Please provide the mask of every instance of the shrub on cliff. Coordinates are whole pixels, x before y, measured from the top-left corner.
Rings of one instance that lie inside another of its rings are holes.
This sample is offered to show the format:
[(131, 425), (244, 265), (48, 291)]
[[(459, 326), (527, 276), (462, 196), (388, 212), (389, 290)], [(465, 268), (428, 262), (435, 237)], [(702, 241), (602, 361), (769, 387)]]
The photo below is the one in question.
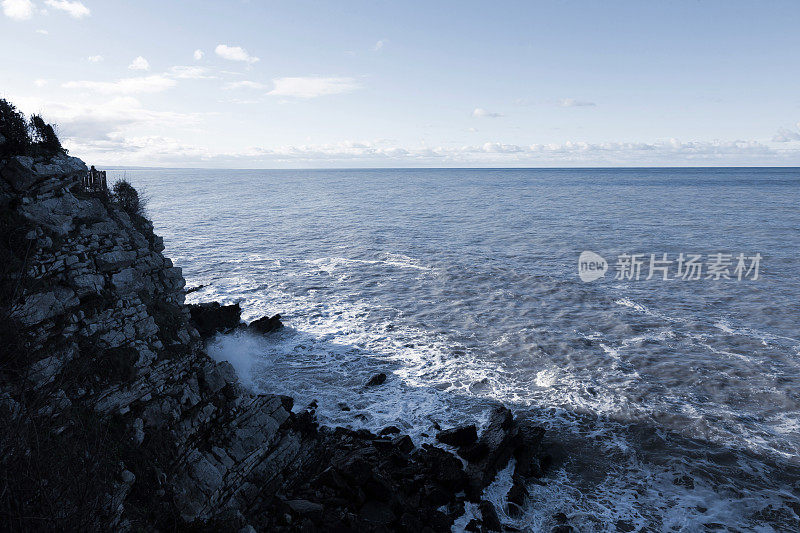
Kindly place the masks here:
[(141, 196), (131, 183), (123, 178), (114, 183), (111, 196), (112, 200), (133, 219), (146, 216), (145, 208), (146, 208), (147, 199)]

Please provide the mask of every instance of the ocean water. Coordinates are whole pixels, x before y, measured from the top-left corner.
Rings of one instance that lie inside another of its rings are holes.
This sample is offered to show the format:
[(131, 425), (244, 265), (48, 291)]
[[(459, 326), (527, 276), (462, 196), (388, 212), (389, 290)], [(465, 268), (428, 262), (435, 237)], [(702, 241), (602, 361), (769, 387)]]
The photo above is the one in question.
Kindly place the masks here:
[[(501, 506), (511, 478), (508, 468), (487, 491), (505, 523), (534, 531), (549, 530), (555, 513), (564, 512), (578, 531), (795, 531), (800, 522), (800, 169), (772, 169), (300, 170), (115, 170), (109, 176), (127, 178), (150, 197), (149, 212), (173, 262), (183, 268), (189, 286), (205, 285), (189, 301), (241, 302), (246, 320), (280, 312), (287, 328), (264, 339), (240, 333), (216, 337), (209, 350), (214, 357), (231, 361), (250, 388), (293, 395), (299, 409), (316, 398), (323, 423), (375, 429), (398, 424), (419, 443), (432, 440), (436, 427), (482, 420), (495, 401), (546, 427), (556, 462), (542, 483), (529, 486), (533, 502), (518, 520), (505, 515)], [(673, 260), (697, 253), (706, 264), (718, 253), (733, 254), (728, 279), (661, 279), (660, 273), (647, 281), (650, 253)], [(605, 257), (610, 268), (602, 279), (583, 283), (578, 274), (578, 256), (587, 250)], [(620, 254), (644, 254), (641, 279), (614, 279)], [(737, 280), (737, 255), (760, 256), (759, 272)], [(388, 373), (386, 385), (365, 389), (363, 383), (376, 372)]]

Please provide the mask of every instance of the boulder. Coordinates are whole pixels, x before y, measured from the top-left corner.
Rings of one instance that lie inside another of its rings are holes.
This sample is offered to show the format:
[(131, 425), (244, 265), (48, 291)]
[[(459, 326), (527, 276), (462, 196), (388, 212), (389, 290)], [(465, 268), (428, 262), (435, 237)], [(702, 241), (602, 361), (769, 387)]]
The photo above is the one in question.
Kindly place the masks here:
[(248, 329), (263, 334), (270, 333), (283, 327), (280, 314), (276, 314), (271, 317), (265, 316), (252, 322), (248, 325)]
[(380, 373), (375, 375), (374, 375), (366, 382), (365, 386), (369, 387), (372, 386), (377, 386), (381, 385), (386, 381), (387, 377), (385, 373)]
[(471, 460), (467, 467), (467, 473), (470, 478), (470, 485), (472, 497), (476, 497), (479, 493), (480, 488), (486, 486), (508, 462), (514, 452), (517, 445), (517, 429), (511, 411), (503, 406), (499, 406), (490, 413), (489, 422), (478, 440), (470, 449), (482, 452), (471, 456)]
[(442, 431), (436, 435), (437, 440), (442, 443), (457, 447), (473, 445), (477, 440), (477, 430), (475, 424), (469, 424)]
[(502, 526), (493, 504), (486, 500), (482, 500), (479, 505), (479, 509), (481, 513), (483, 526), (489, 531), (502, 531)]
[(241, 318), (241, 309), (238, 303), (231, 305), (222, 305), (217, 302), (207, 302), (209, 303), (193, 304), (188, 306), (193, 324), (203, 338), (209, 337), (220, 331), (226, 331), (235, 328), (240, 324)]

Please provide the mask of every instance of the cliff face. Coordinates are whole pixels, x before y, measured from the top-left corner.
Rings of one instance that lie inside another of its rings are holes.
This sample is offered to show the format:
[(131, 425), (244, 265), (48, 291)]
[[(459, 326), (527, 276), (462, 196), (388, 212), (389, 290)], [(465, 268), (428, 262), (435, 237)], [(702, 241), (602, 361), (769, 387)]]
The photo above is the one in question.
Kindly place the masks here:
[[(237, 529), (255, 526), (263, 530), (369, 530), (446, 531), (463, 512), (468, 499), (478, 503), (482, 491), (514, 453), (517, 457), (513, 504), (520, 505), (526, 495), (521, 476), (539, 476), (546, 458), (538, 454), (542, 431), (520, 425), (506, 408), (498, 408), (479, 438), (474, 427), (444, 432), (441, 441), (452, 445), (459, 455), (428, 445), (418, 448), (395, 428), (387, 428), (380, 434), (317, 427), (312, 409), (293, 414), (291, 398), (254, 394), (241, 386), (231, 365), (210, 360), (186, 304), (182, 271), (162, 255), (164, 244), (144, 217), (124, 211), (104, 193), (83, 191), (81, 181), (87, 167), (78, 159), (60, 156), (45, 161), (19, 157), (0, 162), (0, 424), (0, 520), (15, 530), (200, 529)], [(215, 311), (228, 326), (239, 322), (239, 308), (195, 307), (197, 321), (206, 336), (215, 330)], [(492, 505), (481, 501), (484, 527), (500, 527)], [(250, 325), (253, 332), (268, 332), (279, 325), (278, 316)]]
[[(0, 393), (6, 422), (59, 430), (77, 440), (85, 437), (78, 426), (79, 413), (89, 413), (99, 427), (115, 426), (108, 434), (109, 448), (120, 448), (114, 440), (124, 439), (124, 450), (94, 450), (107, 453), (94, 461), (113, 460), (115, 470), (103, 496), (91, 503), (91, 511), (116, 526), (137, 513), (152, 513), (149, 502), (138, 501), (143, 509), (127, 509), (129, 493), (139, 475), (160, 499), (169, 500), (183, 520), (206, 519), (226, 508), (248, 509), (260, 491), (254, 486), (281, 485), (284, 471), (297, 469), (308, 456), (303, 439), (286, 425), (291, 404), (277, 396), (255, 396), (242, 389), (230, 364), (213, 362), (203, 351), (200, 336), (190, 322), (181, 270), (162, 255), (163, 243), (144, 219), (135, 221), (101, 194), (81, 192), (80, 180), (88, 169), (79, 159), (64, 157), (38, 162), (22, 156), (12, 160), (2, 171), (0, 207), (5, 211), (4, 239), (8, 243), (3, 318), (11, 327), (4, 333), (18, 348), (4, 357)], [(31, 452), (8, 436), (2, 441), (9, 460), (27, 460)], [(65, 514), (81, 502), (70, 502), (69, 490), (53, 496), (63, 501)], [(10, 502), (22, 515), (27, 505), (24, 494)], [(56, 480), (51, 479), (33, 490), (49, 491)], [(139, 462), (152, 464), (128, 465), (126, 455)]]

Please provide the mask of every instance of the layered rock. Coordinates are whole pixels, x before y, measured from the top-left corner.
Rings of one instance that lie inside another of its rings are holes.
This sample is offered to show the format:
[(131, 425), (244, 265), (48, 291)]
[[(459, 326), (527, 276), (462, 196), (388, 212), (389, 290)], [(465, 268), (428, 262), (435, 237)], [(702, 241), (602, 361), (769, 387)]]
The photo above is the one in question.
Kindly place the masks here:
[[(538, 442), (534, 431), (521, 431), (508, 410), (498, 410), (478, 439), (473, 428), (441, 440), (459, 445), (467, 466), (451, 452), (429, 446), (417, 449), (408, 437), (388, 430), (384, 435), (318, 428), (311, 412), (292, 413), (292, 400), (283, 396), (254, 394), (241, 386), (231, 364), (214, 362), (204, 351), (202, 338), (240, 325), (238, 306), (185, 306), (185, 284), (181, 270), (162, 254), (164, 246), (148, 221), (119, 209), (104, 193), (82, 191), (81, 180), (87, 169), (80, 160), (64, 156), (43, 161), (20, 157), (0, 163), (0, 209), (3, 215), (5, 275), (2, 298), (2, 336), (9, 355), (0, 367), (0, 422), (23, 429), (16, 435), (6, 435), (0, 443), (7, 466), (14, 466), (15, 457), (32, 457), (33, 435), (47, 435), (53, 450), (72, 449), (100, 493), (91, 499), (57, 487), (66, 481), (57, 469), (33, 480), (31, 491), (54, 499), (53, 528), (105, 529), (172, 529), (192, 523), (214, 528), (255, 526), (266, 530), (307, 528), (445, 530), (462, 511), (467, 497), (475, 500), (515, 451), (529, 476), (536, 471)], [(41, 503), (17, 498), (11, 482), (9, 521), (24, 528), (22, 514)], [(279, 315), (252, 323), (250, 332), (271, 332), (281, 327)]]

